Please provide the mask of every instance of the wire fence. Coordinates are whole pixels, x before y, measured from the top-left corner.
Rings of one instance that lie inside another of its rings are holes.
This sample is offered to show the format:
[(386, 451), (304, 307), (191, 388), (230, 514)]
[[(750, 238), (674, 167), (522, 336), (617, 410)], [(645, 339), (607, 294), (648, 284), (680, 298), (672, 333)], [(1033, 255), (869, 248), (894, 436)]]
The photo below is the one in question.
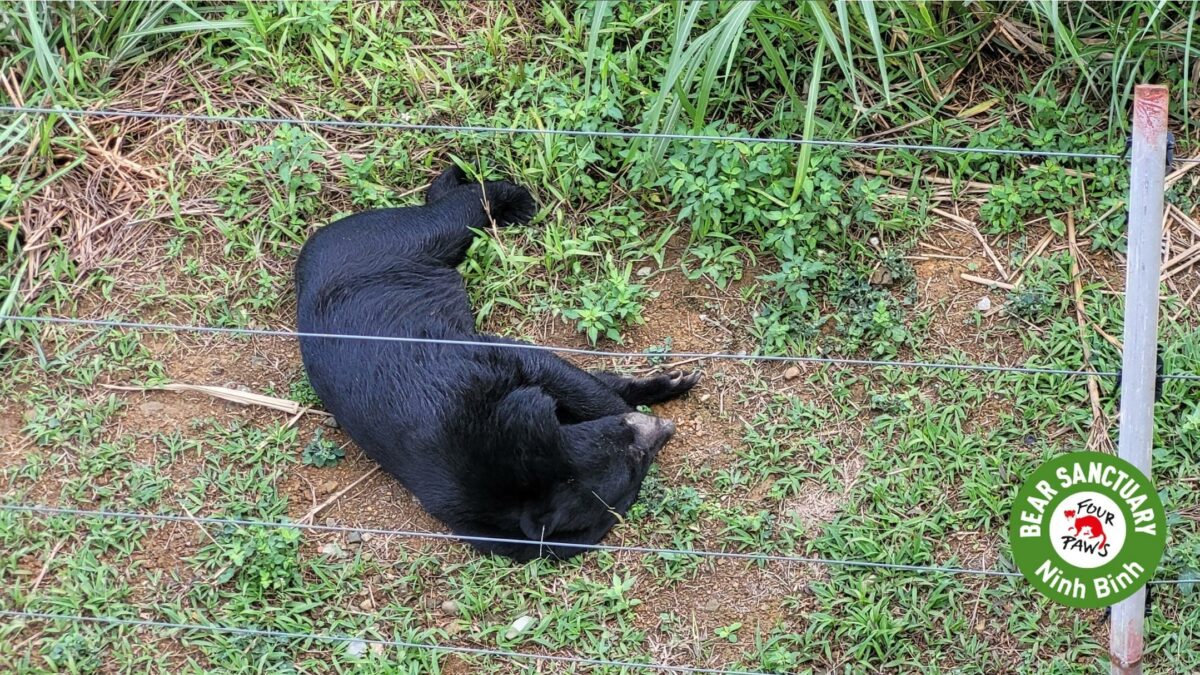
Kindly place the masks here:
[[(0, 322), (47, 324), (146, 331), (166, 331), (187, 333), (286, 338), (337, 339), (482, 348), (529, 350), (615, 359), (662, 360), (666, 359), (750, 361), (865, 367), (925, 369), (1058, 376), (1087, 376), (1113, 378), (1119, 376), (1118, 372), (1088, 370), (939, 362), (856, 359), (847, 358), (716, 352), (643, 351), (639, 352), (598, 350), (509, 341), (466, 340), (380, 335), (309, 332), (285, 330), (223, 327), (167, 323), (152, 323), (102, 319), (83, 319), (64, 317), (0, 315)], [(1200, 380), (1200, 375), (1178, 373), (1165, 375), (1163, 379)]]
[[(462, 535), (452, 533), (322, 524), (292, 521), (268, 521), (236, 518), (71, 508), (30, 504), (0, 503), (0, 511), (46, 517), (69, 516), (78, 518), (115, 519), (162, 523), (188, 523), (228, 527), (292, 529), (322, 533), (352, 534), (424, 540), (504, 544), (568, 548), (577, 550), (659, 556), (666, 559), (680, 558), (720, 559), (767, 563), (884, 570), (892, 571), (1007, 578), (1022, 577), (1021, 572), (956, 566), (893, 563), (854, 559), (846, 559), (707, 549), (688, 549), (602, 544), (592, 544)], [(1200, 579), (1182, 578), (1151, 580), (1152, 585), (1200, 584)]]
[(423, 531), (399, 530), (279, 521), (269, 521), (129, 512), (92, 510), (17, 504), (0, 504), (0, 511), (27, 513), (43, 515), (62, 515), (85, 518), (102, 518), (165, 522), (188, 522), (211, 525), (246, 527), (280, 528), (349, 534), (354, 533), (419, 539), (569, 548), (582, 551), (600, 551), (671, 557), (688, 557), (743, 560), (747, 561), (882, 569), (919, 572), (935, 572), (949, 574), (1010, 577), (1021, 576), (1016, 572), (946, 566), (929, 566), (854, 560), (833, 559), (734, 551), (691, 549), (676, 549), (649, 547), (575, 543), (462, 535)]
[(881, 150), (1055, 158), (1086, 159), (1123, 159), (1125, 155), (1113, 153), (987, 148), (847, 140), (790, 138), (594, 130), (517, 127), (503, 127), (334, 119), (307, 119), (232, 114), (216, 115), (137, 110), (68, 108), (25, 106), (0, 106), (0, 113), (26, 115), (147, 119), (207, 123), (234, 123), (268, 125), (295, 125), (334, 128), (394, 130), (489, 135), (536, 135), (614, 139), (704, 142), (731, 142), (753, 144), (776, 144), (836, 147), (869, 150)]
[[(873, 150), (1125, 161), (1124, 154), (951, 146), (845, 140), (761, 137), (439, 124), (337, 119), (304, 119), (233, 114), (219, 115), (133, 110), (16, 106), (0, 106), (0, 113), (19, 115), (144, 119), (213, 124), (297, 125), (330, 128), (394, 130), (485, 135), (528, 135), (689, 142), (719, 142), (821, 146)], [(826, 357), (709, 352), (619, 352), (512, 342), (440, 339), (377, 335), (353, 335), (112, 320), (0, 315), (0, 322), (22, 322), (116, 329), (244, 336), (361, 340), (496, 349), (521, 349), (615, 359), (676, 359), (803, 363), (842, 366), (889, 367), (1055, 376), (1118, 377), (1118, 372), (1075, 369), (914, 361), (891, 361)], [(288, 528), (327, 533), (354, 533), (425, 540), (534, 545), (659, 556), (717, 559), (1006, 578), (1021, 577), (1020, 572), (935, 565), (918, 565), (734, 551), (586, 544), (465, 536), (444, 533), (167, 514), (65, 508), (30, 504), (0, 504), (0, 511), (46, 517), (61, 516), (132, 520), (148, 522), (187, 522), (205, 526)], [(612, 660), (372, 638), (266, 630), (228, 626), (0, 609), (0, 616), (27, 621), (60, 621), (170, 630), (203, 631), (236, 635), (371, 645), (469, 655), (572, 663), (584, 666), (724, 675), (767, 675), (759, 672)], [(1160, 376), (1166, 380), (1200, 381), (1198, 373), (1171, 373)], [(1151, 585), (1196, 584), (1200, 581), (1182, 578), (1152, 580)], [(1199, 158), (1177, 158), (1181, 162), (1196, 162)]]

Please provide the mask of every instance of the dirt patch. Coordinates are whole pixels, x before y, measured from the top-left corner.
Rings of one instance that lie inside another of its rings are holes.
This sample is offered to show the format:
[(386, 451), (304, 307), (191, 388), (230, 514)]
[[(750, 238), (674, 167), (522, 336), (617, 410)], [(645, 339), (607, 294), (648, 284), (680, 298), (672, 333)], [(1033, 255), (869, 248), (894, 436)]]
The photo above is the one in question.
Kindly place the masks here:
[[(822, 575), (812, 565), (794, 564), (759, 566), (736, 560), (715, 560), (704, 564), (701, 572), (693, 578), (663, 589), (647, 597), (640, 607), (635, 625), (650, 634), (657, 662), (670, 664), (687, 663), (703, 667), (720, 668), (737, 661), (744, 651), (744, 647), (729, 639), (729, 633), (719, 637), (718, 631), (732, 631), (740, 641), (751, 640), (756, 635), (769, 633), (788, 617), (783, 603), (786, 597), (801, 593), (810, 581)], [(671, 624), (663, 625), (663, 616), (674, 618)]]

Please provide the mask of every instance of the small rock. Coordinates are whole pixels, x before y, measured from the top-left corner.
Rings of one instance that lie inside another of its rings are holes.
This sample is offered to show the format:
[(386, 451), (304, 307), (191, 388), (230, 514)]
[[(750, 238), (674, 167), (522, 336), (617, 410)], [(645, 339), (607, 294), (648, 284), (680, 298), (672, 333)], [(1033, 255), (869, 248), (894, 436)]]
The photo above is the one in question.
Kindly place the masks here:
[(322, 422), (325, 427), (336, 429), (340, 428), (339, 424), (333, 416), (326, 416)]
[(700, 400), (702, 402), (706, 402), (711, 398), (711, 394), (705, 394), (701, 395)]
[(331, 493), (337, 489), (338, 485), (337, 481), (331, 480), (326, 480), (319, 484), (318, 489), (318, 494), (323, 495)]
[(715, 612), (720, 610), (721, 604), (719, 600), (715, 599), (712, 599), (707, 602), (701, 606), (701, 610), (708, 612)]
[(873, 236), (868, 239), (870, 245), (874, 247), (879, 247), (880, 243), (880, 239), (876, 236)]
[(347, 653), (354, 657), (360, 657), (364, 655), (367, 649), (367, 644), (360, 640), (351, 640), (347, 646)]
[(349, 532), (346, 538), (347, 543), (352, 544), (360, 544), (362, 541), (362, 533), (354, 531), (356, 532)]
[(653, 271), (652, 267), (648, 266), (643, 266), (637, 270), (637, 275), (641, 277), (646, 277), (650, 275)]
[(374, 604), (370, 598), (366, 598), (359, 604), (359, 608), (365, 611), (373, 610)]
[(365, 532), (361, 534), (362, 540), (364, 542), (368, 542), (372, 540), (373, 536), (370, 532)]
[(459, 613), (459, 604), (453, 600), (447, 600), (441, 603), (440, 610), (447, 615), (453, 616)]
[(145, 401), (139, 407), (140, 411), (145, 415), (149, 416), (158, 414), (165, 410), (166, 406), (162, 403), (153, 401)]
[(325, 555), (336, 558), (342, 558), (347, 556), (347, 554), (337, 543), (331, 542), (320, 547), (319, 551)]
[(521, 617), (515, 620), (506, 634), (506, 638), (510, 640), (515, 638), (534, 624), (535, 620), (531, 617), (527, 615)]
[(984, 296), (979, 299), (976, 305), (976, 309), (981, 312), (985, 312), (991, 309), (992, 303), (988, 296)]
[(789, 368), (784, 372), (783, 376), (785, 380), (794, 380), (800, 376), (800, 369), (794, 366)]
[(370, 646), (370, 650), (374, 656), (382, 656), (384, 653), (384, 645), (379, 643), (372, 643)]

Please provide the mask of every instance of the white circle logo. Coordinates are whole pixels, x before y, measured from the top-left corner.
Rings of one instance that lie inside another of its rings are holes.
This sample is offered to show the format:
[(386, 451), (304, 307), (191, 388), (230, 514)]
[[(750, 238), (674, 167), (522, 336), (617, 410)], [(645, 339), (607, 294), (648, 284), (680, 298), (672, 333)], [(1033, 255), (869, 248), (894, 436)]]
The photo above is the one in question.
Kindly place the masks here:
[(1106, 564), (1111, 561), (1120, 553), (1126, 539), (1126, 524), (1124, 514), (1111, 498), (1095, 492), (1086, 491), (1072, 494), (1060, 503), (1054, 513), (1049, 527), (1054, 550), (1064, 562), (1078, 568), (1092, 569)]

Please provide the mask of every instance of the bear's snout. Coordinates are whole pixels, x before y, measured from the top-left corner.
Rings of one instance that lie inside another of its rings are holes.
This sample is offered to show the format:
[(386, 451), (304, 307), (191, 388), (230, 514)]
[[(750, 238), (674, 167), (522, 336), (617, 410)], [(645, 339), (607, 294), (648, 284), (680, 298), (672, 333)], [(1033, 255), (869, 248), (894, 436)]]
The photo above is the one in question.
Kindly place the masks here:
[(639, 413), (630, 413), (625, 416), (625, 423), (632, 428), (634, 435), (633, 451), (652, 456), (654, 456), (674, 434), (676, 429), (674, 423), (669, 420)]

